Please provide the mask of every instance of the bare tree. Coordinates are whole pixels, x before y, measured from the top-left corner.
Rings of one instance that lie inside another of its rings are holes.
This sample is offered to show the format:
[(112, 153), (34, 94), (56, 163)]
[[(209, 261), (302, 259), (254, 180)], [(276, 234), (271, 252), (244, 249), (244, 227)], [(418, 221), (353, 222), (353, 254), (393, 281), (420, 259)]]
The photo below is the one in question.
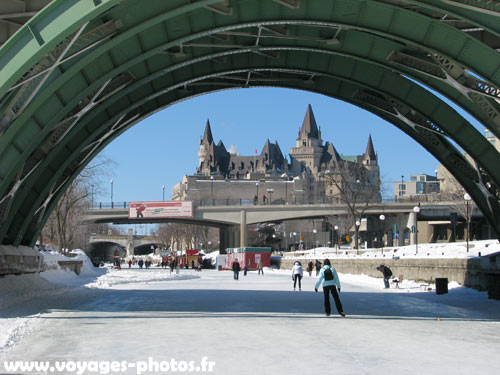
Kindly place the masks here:
[(373, 203), (381, 203), (381, 193), (380, 191), (381, 183), (379, 178), (372, 175), (362, 166), (358, 164), (347, 162), (341, 159), (335, 163), (335, 168), (327, 171), (322, 175), (327, 191), (333, 191), (329, 195), (333, 203), (344, 203), (347, 207), (346, 224), (344, 228), (354, 228), (355, 234), (355, 239), (354, 248), (359, 249), (359, 225), (364, 214), (369, 207), (373, 207)]
[(450, 208), (456, 212), (459, 216), (463, 217), (466, 223), (467, 227), (467, 235), (469, 240), (471, 239), (470, 232), (470, 223), (473, 210), (476, 206), (474, 202), (470, 198), (470, 197), (463, 187), (461, 186), (457, 180), (453, 178), (448, 178), (446, 185), (446, 189), (440, 193), (443, 200), (450, 202)]
[(206, 243), (208, 239), (208, 232), (206, 227), (191, 224), (168, 223), (158, 225), (158, 237), (160, 238), (160, 242), (167, 248), (171, 247), (177, 250), (184, 248), (182, 247), (193, 248), (197, 248), (199, 243)]
[[(90, 229), (88, 225), (83, 225), (82, 218), (84, 210), (89, 207), (94, 194), (99, 194), (101, 185), (99, 179), (110, 174), (115, 163), (103, 156), (98, 156), (86, 167), (82, 171), (72, 182), (56, 205), (47, 222), (42, 231), (42, 234), (59, 247), (59, 251), (66, 252), (75, 247), (77, 238), (86, 238), (89, 234)], [(79, 242), (78, 246), (83, 246)]]

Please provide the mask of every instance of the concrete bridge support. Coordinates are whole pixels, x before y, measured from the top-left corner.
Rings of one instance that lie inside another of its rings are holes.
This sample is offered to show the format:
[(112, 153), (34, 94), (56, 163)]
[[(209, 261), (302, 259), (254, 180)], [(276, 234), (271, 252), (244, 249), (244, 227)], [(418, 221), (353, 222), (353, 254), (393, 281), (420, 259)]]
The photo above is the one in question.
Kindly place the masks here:
[(408, 216), (408, 219), (407, 226), (410, 230), (410, 244), (413, 245), (416, 243), (417, 239), (417, 232), (418, 228), (417, 223), (417, 215), (419, 215), (415, 212), (410, 212)]
[(240, 247), (247, 247), (247, 242), (248, 244), (247, 237), (247, 221), (246, 212), (245, 210), (241, 210), (240, 215)]
[(134, 256), (134, 246), (133, 229), (129, 227), (128, 232), (127, 243), (126, 248), (127, 256)]

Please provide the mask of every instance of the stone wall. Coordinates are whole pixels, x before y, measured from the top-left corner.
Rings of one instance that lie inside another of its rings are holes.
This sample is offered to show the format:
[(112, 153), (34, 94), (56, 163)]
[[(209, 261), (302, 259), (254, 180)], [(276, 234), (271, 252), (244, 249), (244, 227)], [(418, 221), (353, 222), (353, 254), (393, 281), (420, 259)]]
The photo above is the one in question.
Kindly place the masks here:
[(4, 275), (13, 274), (32, 273), (39, 272), (42, 264), (43, 264), (43, 256), (37, 251), (30, 247), (22, 246), (17, 247), (6, 245), (0, 245), (0, 276)]
[[(437, 278), (448, 278), (448, 281), (455, 281), (462, 285), (468, 286), (484, 290), (487, 288), (487, 272), (481, 265), (481, 259), (477, 258), (473, 259), (387, 259), (382, 262), (392, 270), (394, 277), (402, 276), (405, 279), (413, 280), (419, 282), (424, 282), (433, 281)], [(339, 273), (354, 274), (362, 274), (374, 277), (382, 277), (382, 273), (375, 269), (381, 264), (381, 260), (373, 259), (361, 259), (357, 260), (349, 259), (330, 259), (332, 264)], [(295, 261), (299, 260), (305, 269), (310, 259), (282, 257), (279, 267), (282, 269), (291, 269)]]

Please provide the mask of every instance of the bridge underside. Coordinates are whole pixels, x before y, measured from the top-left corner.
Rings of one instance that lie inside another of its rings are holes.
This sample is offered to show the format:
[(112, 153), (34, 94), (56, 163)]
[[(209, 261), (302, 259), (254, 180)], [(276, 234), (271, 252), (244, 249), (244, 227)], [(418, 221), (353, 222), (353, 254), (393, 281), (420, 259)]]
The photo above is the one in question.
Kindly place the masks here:
[[(0, 244), (32, 245), (54, 206), (73, 179), (107, 144), (135, 124), (158, 110), (198, 95), (226, 89), (266, 86), (306, 90), (342, 100), (378, 115), (413, 138), (439, 160), (467, 190), (500, 238), (500, 207), (499, 203), (500, 155), (479, 131), (447, 103), (453, 103), (471, 115), (495, 135), (500, 136), (500, 6), (498, 1), (446, 0), (399, 1), (341, 0), (332, 1), (316, 0), (181, 0), (159, 1), (127, 0), (54, 0), (32, 18), (2, 45), (0, 52), (0, 170)], [(471, 163), (463, 156), (462, 149), (473, 159)]]

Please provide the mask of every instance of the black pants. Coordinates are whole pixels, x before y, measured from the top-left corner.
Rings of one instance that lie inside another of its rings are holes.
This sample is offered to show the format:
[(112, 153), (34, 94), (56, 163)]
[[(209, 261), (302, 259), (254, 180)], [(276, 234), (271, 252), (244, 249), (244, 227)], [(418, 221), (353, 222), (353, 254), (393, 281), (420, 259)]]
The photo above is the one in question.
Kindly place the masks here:
[(234, 279), (237, 280), (238, 280), (239, 276), (239, 271), (234, 271)]
[(294, 289), (295, 289), (297, 281), (298, 280), (299, 285), (299, 289), (301, 289), (301, 282), (302, 276), (298, 274), (295, 274), (294, 277)]
[(331, 309), (329, 297), (330, 291), (333, 296), (337, 310), (339, 313), (343, 312), (343, 308), (340, 299), (335, 285), (331, 286), (323, 286), (324, 295), (324, 299), (325, 313), (329, 315), (331, 313)]

